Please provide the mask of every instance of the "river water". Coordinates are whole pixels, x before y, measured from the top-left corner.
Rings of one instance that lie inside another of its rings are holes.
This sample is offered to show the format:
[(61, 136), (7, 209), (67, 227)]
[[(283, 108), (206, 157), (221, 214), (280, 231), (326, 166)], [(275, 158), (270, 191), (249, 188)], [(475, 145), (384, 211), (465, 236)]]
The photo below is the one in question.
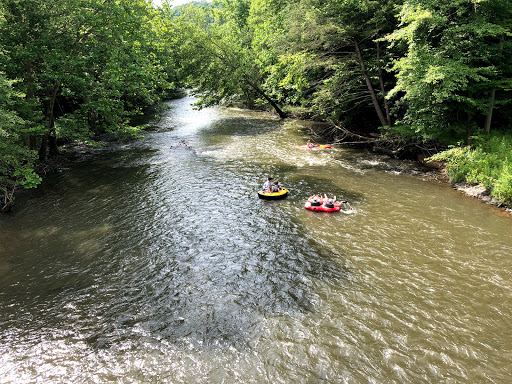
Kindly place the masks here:
[[(355, 150), (304, 151), (296, 147), (305, 143), (310, 122), (277, 119), (265, 113), (226, 109), (193, 110), (190, 97), (168, 103), (174, 107), (151, 120), (144, 140), (105, 147), (59, 174), (49, 176), (38, 190), (20, 195), (13, 214), (0, 216), (0, 383), (503, 383), (512, 381), (512, 218), (501, 211), (465, 196), (410, 164)], [(306, 211), (302, 206), (309, 195), (321, 191), (350, 202), (351, 209), (333, 214)], [(288, 188), (291, 196), (281, 201), (260, 201), (255, 192), (270, 174)]]

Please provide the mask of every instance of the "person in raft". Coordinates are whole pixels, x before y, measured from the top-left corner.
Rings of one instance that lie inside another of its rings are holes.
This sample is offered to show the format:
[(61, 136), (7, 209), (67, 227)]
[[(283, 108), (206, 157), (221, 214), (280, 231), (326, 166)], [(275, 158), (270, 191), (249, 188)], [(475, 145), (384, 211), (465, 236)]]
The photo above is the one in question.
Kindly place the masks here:
[(338, 202), (336, 196), (332, 197), (334, 198), (329, 198), (325, 193), (323, 196), (323, 205), (327, 208), (333, 208), (336, 206), (340, 206), (345, 202)]
[(309, 139), (307, 142), (307, 147), (309, 148), (313, 148), (315, 147), (314, 143), (313, 145)]
[(262, 190), (265, 192), (272, 192), (272, 182), (273, 178), (271, 177), (269, 177), (267, 181), (263, 184), (263, 186)]
[(321, 195), (312, 195), (308, 200), (311, 204), (311, 206), (320, 206), (322, 204), (322, 200)]
[(327, 208), (334, 208), (336, 203), (336, 197), (332, 198), (328, 198), (326, 195), (325, 198), (323, 205)]
[(275, 181), (272, 187), (272, 192), (280, 192), (282, 188), (281, 186), (280, 186), (278, 181)]

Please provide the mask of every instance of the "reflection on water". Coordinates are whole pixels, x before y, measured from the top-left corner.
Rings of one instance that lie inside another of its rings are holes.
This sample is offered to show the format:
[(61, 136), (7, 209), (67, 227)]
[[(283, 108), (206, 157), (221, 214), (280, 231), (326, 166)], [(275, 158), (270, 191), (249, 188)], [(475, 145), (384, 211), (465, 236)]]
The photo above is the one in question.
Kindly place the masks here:
[[(193, 110), (188, 97), (171, 103), (176, 107), (149, 124), (156, 127), (141, 141), (116, 146), (47, 179), (43, 188), (20, 197), (14, 214), (0, 216), (0, 383), (38, 382), (309, 383), (410, 382), (506, 382), (512, 374), (511, 295), (512, 220), (417, 171), (413, 163), (396, 162), (372, 154), (350, 150), (306, 151), (296, 148), (306, 140), (307, 122), (282, 121), (263, 113), (221, 109)], [(332, 215), (303, 210), (305, 198), (320, 191), (351, 201), (352, 211)], [(269, 174), (280, 180), (291, 192), (286, 201), (259, 201), (256, 191)]]

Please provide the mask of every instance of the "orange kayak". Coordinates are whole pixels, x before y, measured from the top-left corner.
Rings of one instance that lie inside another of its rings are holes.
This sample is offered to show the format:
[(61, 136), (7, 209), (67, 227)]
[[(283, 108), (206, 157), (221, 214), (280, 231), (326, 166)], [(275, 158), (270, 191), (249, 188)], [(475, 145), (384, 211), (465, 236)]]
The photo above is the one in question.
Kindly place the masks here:
[(312, 147), (308, 147), (307, 145), (303, 145), (298, 147), (301, 149), (309, 149), (313, 150), (324, 149), (328, 149), (332, 147), (331, 145), (316, 145)]

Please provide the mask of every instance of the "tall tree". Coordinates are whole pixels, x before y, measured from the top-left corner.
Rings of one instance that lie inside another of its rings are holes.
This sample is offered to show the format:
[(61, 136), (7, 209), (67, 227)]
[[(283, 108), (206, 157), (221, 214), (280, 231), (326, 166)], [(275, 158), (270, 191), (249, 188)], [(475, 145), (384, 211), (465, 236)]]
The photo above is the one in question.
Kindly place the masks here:
[(381, 36), (392, 31), (398, 23), (395, 17), (397, 6), (402, 2), (398, 0), (375, 1), (371, 0), (358, 1), (353, 0), (337, 0), (321, 6), (323, 16), (327, 18), (336, 30), (335, 38), (337, 42), (338, 52), (347, 52), (339, 58), (355, 63), (366, 87), (366, 93), (370, 99), (376, 115), (381, 126), (389, 126), (393, 124), (387, 99), (388, 77), (384, 72), (389, 65), (390, 55), (385, 51), (385, 47), (380, 40)]
[[(58, 117), (67, 113), (66, 126), (67, 133), (75, 135), (104, 130), (120, 132), (131, 131), (127, 119), (142, 106), (154, 103), (170, 85), (161, 62), (163, 49), (158, 43), (160, 36), (156, 20), (158, 15), (149, 2), (142, 0), (109, 1), (105, 0), (72, 0), (53, 2), (38, 0), (5, 0), (6, 20), (0, 33), (1, 43), (8, 50), (1, 64), (9, 77), (22, 79), (21, 89), (27, 96), (27, 111), (23, 116), (32, 126), (29, 134), (39, 138), (41, 160), (59, 153), (56, 144)], [(69, 109), (61, 108), (59, 101), (65, 100)], [(44, 117), (38, 120), (40, 112)]]
[[(317, 0), (287, 1), (269, 1), (278, 7), (260, 6), (268, 13), (259, 17), (260, 25), (255, 23), (260, 50), (260, 55), (267, 63), (268, 83), (272, 84), (274, 92), (282, 92), (288, 100), (295, 100), (287, 95), (286, 88), (292, 93), (300, 95), (302, 104), (318, 112), (322, 117), (347, 124), (352, 124), (363, 121), (370, 125), (391, 126), (393, 121), (386, 96), (394, 77), (388, 72), (391, 55), (386, 44), (380, 41), (381, 36), (393, 30), (397, 23), (395, 7), (401, 0), (373, 1), (338, 0), (327, 2)], [(373, 115), (369, 116), (368, 103), (373, 110)], [(273, 54), (266, 53), (269, 49)]]

